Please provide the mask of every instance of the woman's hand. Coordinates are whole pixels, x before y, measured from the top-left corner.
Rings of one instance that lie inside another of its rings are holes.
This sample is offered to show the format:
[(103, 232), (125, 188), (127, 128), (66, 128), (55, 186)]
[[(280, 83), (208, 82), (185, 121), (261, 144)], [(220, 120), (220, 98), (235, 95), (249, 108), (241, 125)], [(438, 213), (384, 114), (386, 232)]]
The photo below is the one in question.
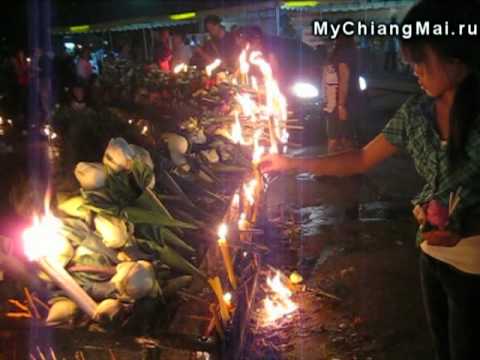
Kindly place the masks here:
[(279, 171), (288, 171), (293, 169), (292, 164), (294, 160), (288, 157), (282, 155), (274, 154), (269, 154), (264, 156), (261, 160), (259, 165), (259, 169), (264, 173)]
[(422, 233), (423, 238), (427, 241), (428, 244), (434, 246), (440, 246), (451, 247), (456, 246), (461, 239), (459, 235), (449, 231), (445, 230), (433, 230), (435, 231), (426, 232)]

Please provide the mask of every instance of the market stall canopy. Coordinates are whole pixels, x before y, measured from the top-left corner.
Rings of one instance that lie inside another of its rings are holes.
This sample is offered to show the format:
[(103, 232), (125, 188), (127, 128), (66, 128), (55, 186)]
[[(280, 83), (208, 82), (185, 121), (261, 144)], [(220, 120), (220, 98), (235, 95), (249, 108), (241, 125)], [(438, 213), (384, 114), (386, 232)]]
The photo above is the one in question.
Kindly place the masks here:
[(122, 31), (139, 30), (147, 28), (153, 28), (177, 26), (196, 22), (197, 21), (195, 12), (189, 12), (187, 13), (173, 14), (170, 16), (150, 17), (146, 17), (108, 22), (102, 23), (61, 27), (54, 28), (52, 32), (56, 35), (67, 34), (90, 33), (95, 33), (111, 31)]
[(291, 11), (330, 13), (337, 12), (368, 11), (375, 10), (390, 9), (414, 5), (413, 4), (417, 1), (413, 0), (380, 1), (364, 1), (340, 0), (335, 2), (326, 0), (312, 1), (305, 0), (307, 1), (284, 1), (281, 7), (282, 10)]

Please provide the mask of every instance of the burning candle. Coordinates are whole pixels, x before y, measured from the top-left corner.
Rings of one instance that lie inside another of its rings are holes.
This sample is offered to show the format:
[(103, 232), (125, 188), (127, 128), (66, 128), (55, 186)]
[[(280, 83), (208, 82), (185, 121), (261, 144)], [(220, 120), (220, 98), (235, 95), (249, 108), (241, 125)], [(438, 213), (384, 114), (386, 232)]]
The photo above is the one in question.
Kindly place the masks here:
[(265, 150), (263, 146), (258, 146), (258, 138), (256, 138), (254, 144), (254, 150), (252, 158), (253, 171), (255, 178), (256, 183), (255, 190), (255, 194), (254, 196), (256, 200), (254, 207), (254, 210), (252, 216), (252, 223), (255, 223), (257, 215), (259, 203), (259, 199), (261, 195), (261, 192), (263, 188), (263, 181), (261, 173), (258, 166), (263, 155)]
[(223, 298), (228, 309), (231, 313), (233, 310), (233, 305), (232, 300), (233, 298), (231, 293), (229, 292), (228, 292), (224, 294)]
[(96, 311), (97, 305), (93, 299), (84, 291), (63, 267), (57, 259), (63, 248), (63, 239), (60, 231), (63, 224), (48, 211), (42, 219), (35, 218), (33, 226), (25, 230), (22, 237), (25, 254), (31, 261), (35, 261), (57, 286), (63, 290), (69, 298), (73, 301), (89, 316), (93, 318)]
[(256, 77), (254, 76), (252, 76), (251, 79), (252, 89), (256, 91), (260, 90), (259, 89)]
[(174, 74), (177, 74), (183, 71), (185, 72), (188, 71), (188, 67), (185, 63), (181, 63), (177, 65), (176, 65), (173, 70)]
[(227, 271), (227, 274), (232, 287), (236, 290), (237, 284), (236, 277), (234, 271), (232, 259), (230, 253), (229, 247), (227, 243), (227, 238), (228, 228), (226, 224), (221, 224), (218, 230), (218, 244), (221, 251), (224, 264)]
[(219, 277), (215, 277), (213, 278), (209, 278), (209, 280), (208, 281), (217, 298), (218, 302), (219, 302), (220, 314), (223, 321), (226, 322), (230, 319), (230, 316), (228, 308), (223, 295), (223, 291), (221, 283)]
[(211, 76), (214, 70), (220, 66), (222, 61), (220, 59), (216, 59), (215, 61), (210, 64), (206, 66), (205, 70), (208, 77), (212, 77)]
[(248, 74), (250, 66), (247, 60), (247, 53), (249, 46), (247, 43), (247, 47), (241, 53), (239, 57), (240, 67), (240, 74), (241, 78), (240, 81), (241, 85), (244, 85), (248, 86)]

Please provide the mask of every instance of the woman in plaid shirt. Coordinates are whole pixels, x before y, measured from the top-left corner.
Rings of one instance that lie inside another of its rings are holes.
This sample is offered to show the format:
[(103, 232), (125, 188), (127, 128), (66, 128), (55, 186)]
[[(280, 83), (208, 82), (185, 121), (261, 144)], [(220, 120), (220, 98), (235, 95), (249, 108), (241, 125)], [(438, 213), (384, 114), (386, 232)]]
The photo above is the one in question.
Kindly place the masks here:
[[(466, 34), (460, 36), (456, 35), (415, 35), (401, 42), (402, 55), (412, 66), (424, 94), (413, 96), (400, 108), (381, 133), (362, 149), (318, 158), (300, 159), (277, 155), (267, 155), (262, 161), (261, 167), (264, 172), (293, 170), (329, 176), (346, 176), (363, 173), (403, 149), (413, 158), (417, 170), (426, 183), (422, 191), (414, 200), (414, 213), (421, 226), (419, 232), (421, 283), (427, 317), (433, 337), (437, 360), (480, 360), (480, 331), (476, 329), (480, 324), (480, 218), (480, 166), (480, 48), (479, 37)], [(429, 21), (431, 26), (448, 22), (450, 30), (455, 31), (461, 24), (476, 24), (478, 29), (480, 5), (474, 1), (446, 1), (424, 0), (411, 8), (401, 25), (412, 24), (414, 29), (417, 22)]]

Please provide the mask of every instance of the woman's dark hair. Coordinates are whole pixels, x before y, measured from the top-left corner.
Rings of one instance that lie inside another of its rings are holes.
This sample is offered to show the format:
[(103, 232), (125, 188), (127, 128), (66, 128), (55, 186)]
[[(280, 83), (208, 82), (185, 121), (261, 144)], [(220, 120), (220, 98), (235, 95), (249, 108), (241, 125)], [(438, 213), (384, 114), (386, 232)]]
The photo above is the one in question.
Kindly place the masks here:
[(215, 15), (208, 15), (204, 20), (204, 25), (206, 28), (207, 24), (219, 25), (222, 23), (222, 19), (219, 16)]
[[(480, 80), (479, 71), (480, 67), (479, 44), (478, 35), (474, 36), (465, 33), (461, 36), (457, 35), (419, 35), (413, 30), (412, 37), (408, 39), (401, 39), (401, 49), (403, 57), (410, 62), (419, 63), (425, 60), (425, 48), (428, 46), (446, 61), (459, 61), (467, 66), (471, 71), (458, 87), (450, 114), (450, 134), (449, 157), (451, 166), (455, 167), (465, 159), (465, 146), (470, 128), (480, 112)], [(411, 26), (414, 30), (419, 22), (429, 22), (431, 31), (434, 24), (444, 24), (448, 22), (450, 31), (458, 31), (460, 24), (465, 25), (465, 32), (469, 24), (474, 24), (480, 29), (479, 22), (480, 6), (478, 2), (474, 0), (441, 1), (429, 0), (423, 0), (411, 8), (402, 22), (402, 26)]]

